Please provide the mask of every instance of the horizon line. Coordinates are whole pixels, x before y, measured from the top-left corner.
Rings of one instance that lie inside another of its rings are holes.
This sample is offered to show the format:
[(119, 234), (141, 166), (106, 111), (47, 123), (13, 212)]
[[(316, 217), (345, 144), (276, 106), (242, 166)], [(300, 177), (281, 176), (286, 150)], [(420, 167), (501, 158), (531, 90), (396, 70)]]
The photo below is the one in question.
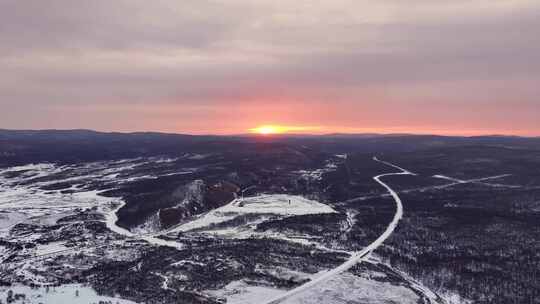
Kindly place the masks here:
[(246, 132), (244, 133), (198, 133), (159, 131), (154, 131), (150, 130), (144, 131), (119, 131), (103, 130), (80, 128), (69, 128), (63, 129), (55, 128), (33, 129), (18, 129), (0, 128), (0, 131), (17, 132), (63, 132), (69, 132), (82, 131), (106, 134), (159, 134), (168, 135), (212, 137), (256, 137), (260, 138), (287, 137), (295, 136), (299, 137), (334, 136), (391, 136), (428, 136), (451, 137), (462, 137), (466, 138), (483, 137), (505, 137), (528, 138), (540, 138), (540, 135), (527, 135), (504, 133), (480, 133), (476, 134), (450, 133), (446, 134), (433, 132), (434, 133), (426, 132), (427, 133), (419, 132), (339, 132), (317, 133), (296, 133), (290, 132), (271, 134), (262, 134)]

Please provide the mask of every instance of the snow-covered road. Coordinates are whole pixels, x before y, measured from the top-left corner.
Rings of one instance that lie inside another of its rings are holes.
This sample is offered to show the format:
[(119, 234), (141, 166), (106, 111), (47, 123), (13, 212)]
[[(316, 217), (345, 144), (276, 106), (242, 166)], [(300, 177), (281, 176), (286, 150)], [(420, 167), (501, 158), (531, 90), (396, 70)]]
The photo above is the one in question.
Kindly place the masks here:
[(373, 179), (387, 190), (396, 202), (396, 212), (392, 220), (384, 232), (373, 242), (362, 250), (354, 254), (344, 263), (333, 269), (328, 271), (305, 284), (291, 290), (265, 303), (268, 304), (277, 304), (282, 302), (331, 278), (349, 269), (358, 263), (366, 260), (373, 251), (383, 244), (384, 241), (392, 234), (403, 215), (403, 208), (401, 200), (395, 191), (380, 179), (386, 176), (403, 175), (416, 175), (409, 171), (388, 162), (380, 160), (376, 157), (373, 157), (373, 160), (400, 170), (400, 172), (394, 173), (388, 173), (375, 176)]
[[(511, 185), (503, 184), (487, 183), (486, 181), (503, 178), (510, 176), (512, 174), (501, 174), (503, 175), (498, 175), (479, 178), (463, 180), (442, 175), (434, 175), (431, 177), (441, 179), (448, 180), (450, 183), (439, 185), (426, 186), (404, 189), (396, 192), (401, 193), (422, 192), (432, 190), (440, 190), (448, 188), (459, 185), (474, 183), (497, 188), (526, 188), (522, 185)], [(370, 199), (381, 197), (387, 197), (392, 195), (388, 193), (383, 193), (385, 194), (367, 195), (357, 197), (344, 201), (344, 203), (349, 204)]]
[(485, 182), (490, 180), (499, 179), (507, 177), (512, 176), (512, 174), (502, 174), (500, 175), (492, 176), (481, 178), (472, 179), (464, 180), (446, 176), (447, 175), (434, 175), (431, 177), (447, 180), (453, 182), (450, 186), (461, 184), (476, 183), (481, 184), (487, 186), (505, 188), (522, 188), (525, 186), (519, 185), (512, 185), (497, 183), (491, 183)]
[(164, 246), (179, 249), (179, 250), (184, 249), (183, 244), (173, 241), (171, 241), (159, 238), (158, 235), (141, 235), (133, 233), (125, 228), (121, 227), (116, 224), (118, 220), (117, 213), (125, 204), (125, 202), (121, 201), (120, 205), (116, 208), (105, 214), (106, 220), (106, 226), (112, 231), (119, 234), (132, 238), (140, 239), (145, 241), (153, 245), (160, 246)]

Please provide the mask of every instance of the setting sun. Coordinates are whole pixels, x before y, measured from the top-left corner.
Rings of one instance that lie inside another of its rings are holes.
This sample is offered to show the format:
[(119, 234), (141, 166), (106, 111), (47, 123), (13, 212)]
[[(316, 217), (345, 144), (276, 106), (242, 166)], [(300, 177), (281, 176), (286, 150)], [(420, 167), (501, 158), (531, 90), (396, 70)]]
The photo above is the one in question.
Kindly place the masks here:
[(263, 135), (281, 134), (285, 133), (296, 132), (300, 133), (311, 132), (317, 132), (321, 130), (321, 127), (309, 126), (294, 126), (272, 125), (263, 125), (255, 128), (249, 129), (250, 132)]
[(266, 125), (265, 126), (261, 126), (256, 128), (250, 129), (251, 132), (260, 134), (265, 135), (272, 134), (276, 134), (285, 133), (287, 130), (287, 128), (278, 126)]

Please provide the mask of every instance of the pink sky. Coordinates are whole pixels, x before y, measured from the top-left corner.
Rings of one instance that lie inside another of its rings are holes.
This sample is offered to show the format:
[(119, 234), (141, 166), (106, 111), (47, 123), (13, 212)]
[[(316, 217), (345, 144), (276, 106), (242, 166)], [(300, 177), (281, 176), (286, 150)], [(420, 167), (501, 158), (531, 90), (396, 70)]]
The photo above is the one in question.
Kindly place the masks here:
[(46, 1), (4, 1), (0, 3), (0, 17), (3, 21), (0, 37), (0, 127), (13, 129), (82, 128), (106, 131), (157, 131), (198, 134), (239, 134), (259, 125), (272, 124), (307, 128), (306, 133), (346, 133), (429, 133), (467, 135), (492, 134), (540, 135), (540, 13), (540, 2), (531, 0), (459, 0), (455, 1), (341, 0), (314, 3), (308, 0), (286, 1), (156, 1), (96, 1), (80, 3), (66, 0)]

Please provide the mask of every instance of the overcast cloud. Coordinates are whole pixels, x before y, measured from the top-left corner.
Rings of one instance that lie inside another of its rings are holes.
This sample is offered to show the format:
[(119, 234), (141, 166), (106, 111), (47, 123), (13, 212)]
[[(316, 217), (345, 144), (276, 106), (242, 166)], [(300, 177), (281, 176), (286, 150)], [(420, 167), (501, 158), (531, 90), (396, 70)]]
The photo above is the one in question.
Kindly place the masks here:
[(0, 128), (84, 128), (125, 131), (148, 130), (194, 133), (239, 133), (258, 124), (271, 123), (290, 125), (322, 126), (329, 131), (431, 132), (473, 134), (478, 133), (509, 133), (540, 136), (540, 2), (536, 0), (443, 0), (311, 1), (241, 0), (207, 1), (197, 0), (167, 1), (146, 1), (0, 0)]

